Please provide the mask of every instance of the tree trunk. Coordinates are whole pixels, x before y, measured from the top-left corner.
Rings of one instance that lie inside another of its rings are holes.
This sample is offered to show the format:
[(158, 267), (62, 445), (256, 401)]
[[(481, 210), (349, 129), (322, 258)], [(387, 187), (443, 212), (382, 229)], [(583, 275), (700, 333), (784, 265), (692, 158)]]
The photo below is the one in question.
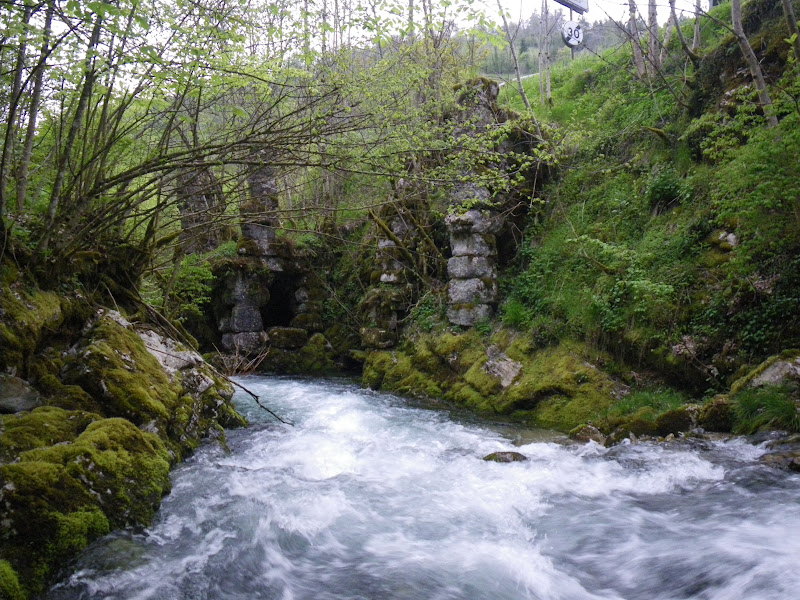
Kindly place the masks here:
[(506, 16), (500, 0), (496, 0), (502, 19), (505, 33), (511, 54), (519, 92), (529, 113), (532, 114), (532, 108), (523, 86), (518, 59), (514, 43), (514, 36), (512, 36)]
[(30, 100), (28, 122), (17, 178), (17, 212), (23, 212), (27, 195), (29, 171), (36, 131), (39, 107), (40, 103), (46, 59), (50, 50), (49, 46), (52, 22), (55, 6), (54, 0), (48, 3), (45, 19), (43, 39), (38, 62), (35, 68), (34, 85)]
[(746, 61), (758, 93), (759, 100), (767, 120), (768, 127), (774, 127), (778, 125), (777, 117), (773, 114), (771, 97), (770, 97), (759, 62), (743, 30), (741, 12), (741, 4), (740, 0), (731, 0), (731, 17), (734, 34)]
[(669, 0), (672, 18), (674, 22), (681, 46), (684, 52), (692, 63), (695, 69), (699, 68), (700, 59), (697, 53), (690, 48), (682, 31), (676, 14), (675, 5), (675, 0)]
[(648, 0), (648, 28), (649, 32), (648, 45), (649, 59), (654, 68), (660, 68), (660, 57), (658, 49), (658, 31), (659, 29), (657, 19), (656, 0)]
[(677, 27), (673, 20), (671, 16), (670, 16), (665, 27), (665, 32), (660, 52), (659, 61), (662, 66), (665, 63), (668, 53), (667, 47), (671, 39), (672, 33), (675, 27)]
[(629, 20), (630, 34), (634, 58), (638, 77), (643, 79), (647, 73), (640, 38), (638, 31), (637, 16), (637, 10), (635, 0), (629, 0)]
[(699, 49), (700, 45), (700, 26), (701, 4), (701, 0), (695, 0), (695, 13), (694, 32), (692, 45), (691, 49), (695, 52)]
[(14, 68), (14, 76), (9, 101), (9, 107), (6, 116), (6, 124), (3, 140), (2, 154), (0, 158), (0, 218), (6, 212), (8, 204), (7, 192), (9, 179), (10, 166), (17, 140), (17, 115), (21, 98), (23, 73), (25, 69), (26, 52), (28, 31), (32, 10), (31, 5), (25, 5), (22, 23), (22, 32)]
[(62, 189), (69, 166), (70, 159), (87, 104), (92, 94), (96, 75), (95, 64), (95, 52), (99, 42), (102, 25), (102, 17), (98, 14), (87, 48), (85, 62), (84, 79), (75, 113), (59, 158), (46, 218), (44, 232), (37, 244), (37, 253), (41, 258), (47, 252), (54, 226)]
[(549, 10), (547, 0), (542, 0), (542, 12), (540, 24), (539, 51), (539, 69), (540, 97), (543, 104), (547, 104), (551, 103), (551, 90), (549, 56)]
[(784, 14), (786, 20), (790, 38), (794, 35), (793, 48), (796, 60), (800, 61), (800, 31), (798, 28), (798, 23), (791, 0), (781, 0)]

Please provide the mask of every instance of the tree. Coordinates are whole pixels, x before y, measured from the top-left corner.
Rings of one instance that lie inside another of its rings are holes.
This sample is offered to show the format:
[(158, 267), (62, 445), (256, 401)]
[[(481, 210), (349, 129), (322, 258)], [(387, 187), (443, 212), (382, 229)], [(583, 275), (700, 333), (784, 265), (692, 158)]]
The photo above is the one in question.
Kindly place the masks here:
[(778, 121), (772, 109), (772, 101), (768, 91), (760, 64), (744, 32), (742, 24), (741, 8), (741, 4), (740, 0), (731, 0), (731, 18), (733, 31), (749, 69), (757, 90), (759, 100), (767, 120), (768, 127), (774, 127), (778, 125)]

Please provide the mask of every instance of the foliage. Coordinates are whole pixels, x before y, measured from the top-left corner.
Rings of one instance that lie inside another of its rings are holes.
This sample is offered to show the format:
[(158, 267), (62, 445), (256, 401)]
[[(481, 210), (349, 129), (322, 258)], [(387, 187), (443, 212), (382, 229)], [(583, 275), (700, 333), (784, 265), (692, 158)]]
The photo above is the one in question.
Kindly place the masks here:
[(798, 395), (796, 387), (780, 386), (767, 386), (763, 387), (748, 388), (738, 393), (734, 400), (735, 432), (750, 434), (766, 427), (794, 432), (800, 432), (800, 415), (797, 401)]
[(415, 326), (425, 333), (429, 333), (442, 326), (445, 321), (445, 299), (441, 293), (430, 291), (423, 295), (414, 307), (410, 310), (410, 320)]
[(636, 390), (618, 401), (606, 412), (605, 417), (609, 422), (629, 418), (634, 414), (636, 418), (653, 421), (660, 415), (669, 411), (679, 408), (685, 404), (686, 398), (683, 394), (671, 389), (655, 389), (651, 390)]

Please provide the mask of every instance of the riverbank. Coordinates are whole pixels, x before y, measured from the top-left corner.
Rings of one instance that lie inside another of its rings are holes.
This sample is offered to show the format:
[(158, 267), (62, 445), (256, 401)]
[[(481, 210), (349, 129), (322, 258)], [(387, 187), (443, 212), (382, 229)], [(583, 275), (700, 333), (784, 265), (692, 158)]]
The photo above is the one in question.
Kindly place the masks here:
[(159, 508), (162, 497), (170, 491), (170, 469), (192, 453), (203, 439), (212, 438), (225, 445), (224, 428), (244, 425), (245, 421), (232, 406), (233, 387), (189, 346), (175, 338), (178, 332), (154, 321), (146, 312), (127, 312), (102, 307), (81, 294), (46, 291), (27, 285), (6, 269), (8, 287), (0, 298), (0, 414), (0, 454), (0, 506), (3, 516), (0, 525), (0, 599), (18, 600), (39, 595), (55, 571), (97, 538), (115, 529), (148, 525)]

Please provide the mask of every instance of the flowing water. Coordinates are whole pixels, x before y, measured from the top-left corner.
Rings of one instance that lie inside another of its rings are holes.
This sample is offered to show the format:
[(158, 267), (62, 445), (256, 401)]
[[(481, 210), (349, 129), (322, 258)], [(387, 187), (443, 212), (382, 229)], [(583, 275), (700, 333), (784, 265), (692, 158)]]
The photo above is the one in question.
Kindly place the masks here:
[[(185, 600), (216, 599), (388, 599), (421, 600), (468, 599), (645, 599), (789, 600), (800, 597), (800, 477), (758, 465), (763, 450), (744, 441), (668, 445), (638, 444), (605, 449), (595, 444), (571, 445), (529, 436), (513, 440), (496, 427), (453, 421), (445, 412), (416, 408), (395, 397), (368, 392), (346, 383), (254, 377), (241, 380), (269, 406), (297, 426), (277, 425), (244, 394), (237, 394), (238, 404), (255, 425), (228, 433), (230, 454), (215, 445), (206, 446), (173, 472), (174, 486), (153, 525), (145, 531), (116, 533), (91, 546), (47, 596), (50, 600), (97, 599)], [(527, 462), (499, 464), (481, 460), (486, 454), (511, 449), (530, 457)]]

